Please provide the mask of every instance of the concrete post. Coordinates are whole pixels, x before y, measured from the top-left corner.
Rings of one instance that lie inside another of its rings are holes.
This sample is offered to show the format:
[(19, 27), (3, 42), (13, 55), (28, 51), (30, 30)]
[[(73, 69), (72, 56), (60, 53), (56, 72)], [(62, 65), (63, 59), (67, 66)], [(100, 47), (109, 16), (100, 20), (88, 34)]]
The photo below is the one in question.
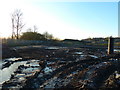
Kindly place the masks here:
[(108, 54), (113, 54), (114, 52), (114, 38), (110, 37), (108, 40)]

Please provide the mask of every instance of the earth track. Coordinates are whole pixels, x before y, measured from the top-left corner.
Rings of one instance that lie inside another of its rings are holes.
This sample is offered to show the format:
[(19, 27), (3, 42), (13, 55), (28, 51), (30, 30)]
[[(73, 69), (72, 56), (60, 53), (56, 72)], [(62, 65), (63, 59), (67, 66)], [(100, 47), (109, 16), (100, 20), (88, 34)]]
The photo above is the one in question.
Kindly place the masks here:
[[(25, 48), (23, 49), (18, 49), (17, 53), (24, 58), (22, 61), (26, 60), (29, 61), (29, 59), (38, 59), (40, 60), (38, 61), (43, 63), (40, 63), (41, 69), (40, 71), (36, 73), (33, 77), (27, 78), (26, 82), (23, 85), (22, 90), (30, 88), (37, 89), (45, 89), (50, 88), (57, 89), (66, 88), (79, 89), (83, 88), (84, 89), (91, 89), (91, 88), (95, 89), (103, 87), (105, 87), (105, 83), (110, 76), (116, 71), (119, 71), (120, 69), (120, 62), (119, 64), (120, 58), (120, 54), (106, 55), (105, 54), (102, 58), (101, 56), (97, 58), (91, 57), (88, 55), (94, 55), (94, 53), (98, 53), (99, 56), (100, 52), (102, 54), (106, 52), (102, 51), (93, 50), (93, 53), (90, 48), (90, 52), (88, 48), (87, 50), (81, 49), (67, 48), (53, 49), (51, 50), (43, 48), (29, 48), (25, 49)], [(45, 72), (45, 68), (48, 67), (52, 68), (52, 71), (48, 73)], [(83, 59), (81, 59), (82, 54), (75, 54), (75, 52), (83, 52), (83, 55), (85, 55)], [(50, 63), (52, 64), (47, 64)]]

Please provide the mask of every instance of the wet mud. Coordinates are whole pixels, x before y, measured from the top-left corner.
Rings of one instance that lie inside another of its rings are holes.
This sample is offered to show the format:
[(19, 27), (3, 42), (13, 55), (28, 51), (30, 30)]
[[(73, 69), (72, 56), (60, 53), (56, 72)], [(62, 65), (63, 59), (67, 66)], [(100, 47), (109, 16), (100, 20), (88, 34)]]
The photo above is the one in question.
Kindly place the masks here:
[[(22, 89), (22, 90), (30, 88), (35, 89), (66, 89), (64, 88), (71, 89), (92, 89), (111, 88), (120, 88), (120, 53), (116, 53), (112, 55), (108, 55), (106, 54), (106, 50), (102, 49), (79, 48), (67, 47), (57, 47), (39, 46), (33, 46), (29, 47), (19, 47), (13, 48), (22, 59), (11, 61), (13, 63), (10, 63), (10, 61), (6, 64), (4, 64), (2, 69), (9, 67), (10, 67), (10, 65), (16, 62), (20, 62), (25, 61), (27, 62), (23, 65), (18, 66), (18, 67), (15, 72), (11, 75), (11, 78), (3, 83), (2, 86), (3, 90), (5, 88), (9, 89), (10, 88), (15, 88)], [(5, 62), (9, 61), (8, 60), (7, 58)]]

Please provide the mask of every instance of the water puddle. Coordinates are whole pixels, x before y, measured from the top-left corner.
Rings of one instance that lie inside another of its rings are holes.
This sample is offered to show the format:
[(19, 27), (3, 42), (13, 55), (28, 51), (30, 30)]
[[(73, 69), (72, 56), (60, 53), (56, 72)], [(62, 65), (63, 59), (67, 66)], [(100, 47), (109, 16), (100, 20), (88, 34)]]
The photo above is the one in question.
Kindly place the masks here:
[(49, 73), (53, 71), (52, 68), (48, 67), (47, 66), (44, 70), (45, 73)]
[(2, 61), (15, 61), (23, 59), (21, 58), (14, 58), (16, 57), (12, 58), (5, 59)]
[[(120, 49), (114, 49), (114, 52), (120, 52)], [(108, 51), (108, 49), (105, 50)]]
[(114, 49), (115, 52), (120, 52), (120, 49)]
[(88, 56), (95, 58), (99, 58), (97, 56), (93, 55), (81, 55), (81, 58), (86, 58)]
[[(15, 73), (14, 73), (18, 68), (21, 64), (22, 65), (28, 68), (24, 68), (23, 66), (22, 70), (21, 71), (20, 69), (21, 73), (16, 73), (16, 74), (15, 77), (18, 78), (18, 81), (21, 80), (19, 81), (24, 80), (24, 77), (28, 77), (34, 74), (36, 74), (34, 73), (40, 70), (39, 66), (39, 62), (38, 64), (39, 60), (30, 60), (28, 61), (21, 61), (15, 62), (8, 67), (1, 69), (0, 70), (0, 84), (2, 84), (6, 81), (8, 81), (11, 77), (12, 73), (14, 76)], [(7, 59), (1, 60), (0, 63), (0, 68), (2, 68), (2, 64), (3, 65), (8, 62), (16, 61), (21, 59), (23, 58), (9, 58)]]
[(75, 54), (80, 54), (80, 55), (84, 53), (80, 52), (75, 52)]
[(48, 47), (44, 49), (54, 49), (52, 50), (56, 49), (60, 49), (60, 47)]
[(28, 69), (23, 69), (22, 73), (23, 72), (24, 73), (28, 73), (38, 71), (38, 68), (26, 68)]
[(0, 71), (0, 75), (1, 79), (0, 80), (0, 84), (2, 84), (3, 83), (11, 78), (11, 74), (15, 73), (13, 72), (16, 71), (17, 68), (19, 68), (17, 67), (26, 63), (26, 61), (21, 61), (23, 62), (18, 62), (14, 63), (10, 66), (1, 70)]
[(39, 67), (39, 62), (38, 64), (39, 60), (31, 60), (27, 62), (26, 66), (30, 66)]
[(97, 56), (93, 55), (88, 55), (94, 58), (99, 58)]
[(120, 78), (120, 73), (117, 72), (119, 71), (115, 71), (115, 78)]

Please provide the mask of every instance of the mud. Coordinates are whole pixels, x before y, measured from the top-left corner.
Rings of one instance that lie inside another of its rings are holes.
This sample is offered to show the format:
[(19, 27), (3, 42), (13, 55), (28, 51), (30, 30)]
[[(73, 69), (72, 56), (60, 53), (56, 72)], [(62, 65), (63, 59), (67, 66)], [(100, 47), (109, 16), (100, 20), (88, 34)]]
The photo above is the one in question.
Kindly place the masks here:
[[(111, 88), (120, 88), (119, 69), (120, 71), (120, 53), (116, 53), (112, 55), (108, 55), (106, 54), (106, 50), (102, 49), (81, 48), (67, 47), (58, 47), (38, 46), (31, 46), (29, 47), (17, 47), (11, 48), (23, 59), (16, 61), (10, 61), (13, 62), (9, 64), (8, 68), (11, 64), (20, 61), (27, 61), (26, 65), (22, 65), (18, 67), (18, 68), (11, 77), (11, 79), (2, 84), (2, 88), (13, 88), (26, 89), (30, 88), (35, 89), (61, 89), (65, 88), (70, 89), (92, 89)], [(7, 68), (3, 64), (3, 68)]]

